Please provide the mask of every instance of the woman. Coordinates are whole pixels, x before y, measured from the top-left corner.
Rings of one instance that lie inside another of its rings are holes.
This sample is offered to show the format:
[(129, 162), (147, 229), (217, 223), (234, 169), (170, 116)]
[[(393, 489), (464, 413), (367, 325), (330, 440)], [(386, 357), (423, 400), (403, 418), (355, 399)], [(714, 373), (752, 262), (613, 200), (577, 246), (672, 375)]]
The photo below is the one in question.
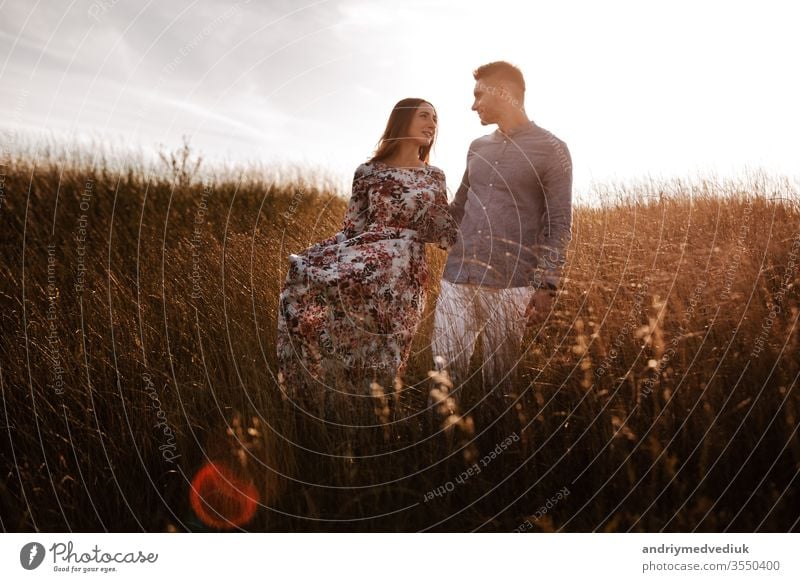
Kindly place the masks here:
[(432, 105), (423, 99), (407, 98), (398, 102), (392, 111), (374, 156), (356, 169), (350, 200), (341, 231), (296, 255), (291, 255), (289, 270), (280, 297), (278, 320), (279, 383), (284, 394), (293, 399), (312, 396), (329, 385), (333, 389), (341, 389), (342, 380), (365, 383), (356, 390), (366, 395), (370, 381), (376, 381), (386, 387), (405, 370), (413, 338), (424, 309), (427, 277), (424, 243), (429, 242), (446, 249), (455, 242), (457, 227), (448, 211), (444, 173), (427, 162), (436, 137), (437, 115)]

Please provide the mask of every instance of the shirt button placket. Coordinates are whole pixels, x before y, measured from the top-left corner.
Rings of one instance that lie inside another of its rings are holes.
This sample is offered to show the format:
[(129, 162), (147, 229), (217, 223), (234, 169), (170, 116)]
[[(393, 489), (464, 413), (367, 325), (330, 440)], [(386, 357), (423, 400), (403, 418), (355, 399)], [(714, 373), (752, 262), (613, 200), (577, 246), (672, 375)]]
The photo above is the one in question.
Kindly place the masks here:
[[(503, 147), (501, 151), (501, 155), (505, 155), (506, 146), (508, 142), (504, 138), (503, 143)], [(498, 166), (499, 160), (495, 160), (494, 163), (495, 167), (497, 164)], [(488, 185), (489, 187), (493, 187), (493, 183), (489, 183)]]

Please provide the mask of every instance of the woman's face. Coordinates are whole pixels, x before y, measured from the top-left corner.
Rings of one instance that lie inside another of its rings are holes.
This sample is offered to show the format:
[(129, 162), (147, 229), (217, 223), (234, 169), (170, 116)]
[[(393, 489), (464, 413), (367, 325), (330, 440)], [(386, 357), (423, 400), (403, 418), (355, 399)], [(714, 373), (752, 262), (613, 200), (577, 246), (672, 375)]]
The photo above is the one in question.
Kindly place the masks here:
[(409, 126), (408, 133), (408, 138), (416, 141), (418, 146), (426, 146), (432, 143), (436, 134), (438, 119), (434, 109), (429, 103), (421, 103), (417, 108)]

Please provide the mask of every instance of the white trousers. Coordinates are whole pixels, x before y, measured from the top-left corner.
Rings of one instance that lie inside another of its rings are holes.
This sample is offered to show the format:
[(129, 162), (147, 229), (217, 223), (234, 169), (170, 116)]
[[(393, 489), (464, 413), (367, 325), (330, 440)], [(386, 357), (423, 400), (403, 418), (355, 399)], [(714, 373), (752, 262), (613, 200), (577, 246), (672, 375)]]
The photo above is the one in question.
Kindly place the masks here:
[(482, 333), (481, 373), (485, 385), (490, 387), (511, 380), (510, 373), (520, 358), (520, 349), (526, 325), (525, 311), (535, 291), (534, 287), (495, 288), (466, 284), (454, 284), (442, 279), (434, 317), (434, 328), (432, 338), (432, 351), (438, 367), (440, 356), (456, 386), (466, 380), (478, 336)]

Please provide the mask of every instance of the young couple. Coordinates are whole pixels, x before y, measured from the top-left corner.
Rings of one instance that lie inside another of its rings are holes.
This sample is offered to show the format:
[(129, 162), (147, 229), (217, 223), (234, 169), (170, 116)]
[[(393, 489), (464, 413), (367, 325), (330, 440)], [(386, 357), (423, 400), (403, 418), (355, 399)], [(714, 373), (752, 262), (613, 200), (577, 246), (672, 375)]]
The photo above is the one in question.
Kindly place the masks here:
[(455, 383), (465, 380), (478, 335), (482, 334), (481, 372), (488, 385), (502, 384), (514, 365), (526, 326), (542, 322), (550, 311), (571, 233), (571, 160), (566, 144), (528, 119), (524, 107), (525, 82), (519, 69), (501, 60), (481, 66), (473, 74), (475, 81), (473, 108), (484, 125), (496, 124), (499, 129), (472, 142), (468, 150), (466, 170), (453, 202), (448, 205), (444, 173), (427, 162), (438, 131), (435, 107), (423, 99), (405, 98), (395, 105), (373, 158), (356, 169), (350, 201), (341, 232), (293, 256), (280, 298), (278, 320), (279, 386), (290, 399), (313, 397), (317, 390), (336, 389), (335, 378), (364, 383), (364, 395), (369, 394), (368, 382), (375, 381), (387, 389), (405, 370), (415, 332), (423, 314), (427, 277), (424, 243), (433, 243), (449, 252), (435, 312), (432, 351), (439, 367), (445, 363)]

